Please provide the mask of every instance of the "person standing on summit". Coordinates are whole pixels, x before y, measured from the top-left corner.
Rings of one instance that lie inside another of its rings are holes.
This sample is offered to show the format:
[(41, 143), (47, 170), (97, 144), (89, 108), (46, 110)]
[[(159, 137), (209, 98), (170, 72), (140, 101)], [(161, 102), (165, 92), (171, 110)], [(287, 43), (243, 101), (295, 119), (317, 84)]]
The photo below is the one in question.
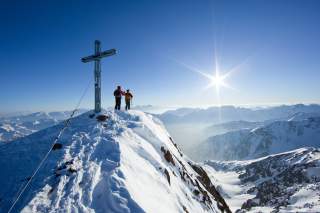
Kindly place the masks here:
[(114, 92), (115, 100), (115, 110), (120, 110), (121, 106), (121, 99), (124, 94), (125, 96), (125, 91), (124, 93), (121, 89), (121, 86), (117, 86), (117, 88)]
[(133, 97), (133, 96), (129, 89), (128, 88), (125, 94), (125, 101), (126, 105), (125, 110), (130, 110), (130, 107), (131, 101)]

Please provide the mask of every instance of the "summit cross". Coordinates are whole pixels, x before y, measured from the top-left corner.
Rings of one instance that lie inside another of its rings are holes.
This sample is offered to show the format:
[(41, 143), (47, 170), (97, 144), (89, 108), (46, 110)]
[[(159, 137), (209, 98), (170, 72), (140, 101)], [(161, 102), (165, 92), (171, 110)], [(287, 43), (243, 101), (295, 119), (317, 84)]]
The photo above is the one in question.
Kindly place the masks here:
[(94, 103), (95, 107), (95, 112), (97, 113), (101, 112), (101, 62), (100, 62), (102, 58), (114, 55), (116, 54), (116, 50), (114, 49), (112, 49), (104, 51), (101, 52), (101, 42), (97, 40), (95, 42), (95, 50), (94, 54), (86, 57), (84, 57), (80, 60), (85, 63), (94, 61), (94, 79), (95, 95), (95, 99)]

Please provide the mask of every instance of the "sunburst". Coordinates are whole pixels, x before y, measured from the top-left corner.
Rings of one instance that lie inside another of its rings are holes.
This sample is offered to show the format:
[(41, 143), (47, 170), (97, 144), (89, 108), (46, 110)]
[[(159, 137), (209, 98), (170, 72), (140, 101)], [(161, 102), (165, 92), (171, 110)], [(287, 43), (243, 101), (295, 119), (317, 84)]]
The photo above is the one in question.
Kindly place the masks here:
[(204, 77), (209, 80), (209, 84), (203, 89), (207, 90), (214, 87), (217, 93), (219, 93), (219, 92), (222, 87), (231, 89), (235, 89), (229, 85), (226, 80), (230, 77), (231, 73), (236, 70), (236, 67), (223, 74), (221, 74), (221, 72), (219, 69), (218, 63), (216, 61), (215, 64), (216, 64), (212, 74), (208, 74), (208, 72), (205, 72), (194, 67), (192, 67), (184, 63), (180, 62), (178, 62), (182, 65), (192, 71), (198, 73)]

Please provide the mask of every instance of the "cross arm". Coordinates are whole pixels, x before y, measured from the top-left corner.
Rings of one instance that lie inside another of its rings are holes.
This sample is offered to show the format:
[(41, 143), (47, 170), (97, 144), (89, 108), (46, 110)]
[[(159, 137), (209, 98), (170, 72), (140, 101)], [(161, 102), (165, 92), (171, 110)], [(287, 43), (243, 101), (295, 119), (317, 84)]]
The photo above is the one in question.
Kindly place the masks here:
[(80, 60), (85, 63), (101, 59), (102, 58), (114, 55), (116, 54), (116, 49), (112, 49), (105, 51), (101, 52), (98, 54), (85, 57)]

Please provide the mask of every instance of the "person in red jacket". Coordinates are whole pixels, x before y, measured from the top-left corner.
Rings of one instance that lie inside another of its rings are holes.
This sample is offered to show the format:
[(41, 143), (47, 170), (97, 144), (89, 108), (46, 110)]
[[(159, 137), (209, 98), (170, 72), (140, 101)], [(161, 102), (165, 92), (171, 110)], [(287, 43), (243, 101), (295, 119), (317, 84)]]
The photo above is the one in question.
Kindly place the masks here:
[(114, 92), (115, 100), (115, 110), (120, 110), (121, 106), (121, 99), (124, 94), (125, 96), (125, 91), (124, 93), (121, 89), (121, 86), (117, 86), (117, 88)]

